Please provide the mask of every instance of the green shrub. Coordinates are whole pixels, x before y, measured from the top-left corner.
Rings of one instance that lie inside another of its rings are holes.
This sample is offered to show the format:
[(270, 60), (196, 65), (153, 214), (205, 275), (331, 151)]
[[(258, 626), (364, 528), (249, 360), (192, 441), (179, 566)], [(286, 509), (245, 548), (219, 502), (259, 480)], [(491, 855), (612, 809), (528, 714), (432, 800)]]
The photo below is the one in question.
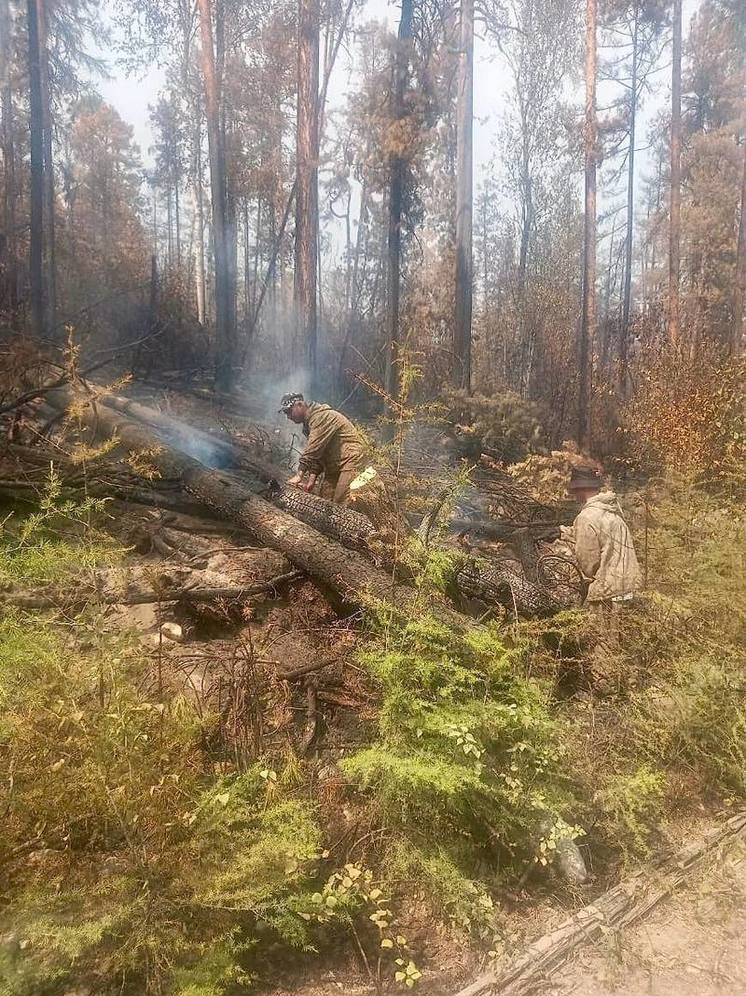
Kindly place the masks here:
[(658, 824), (662, 813), (662, 805), (666, 782), (664, 774), (644, 765), (629, 773), (617, 773), (608, 778), (594, 800), (601, 810), (601, 830), (613, 847), (620, 847), (625, 854), (643, 855), (647, 853), (650, 836)]
[[(70, 579), (88, 569), (114, 562), (122, 552), (108, 537), (96, 530), (93, 525), (105, 512), (107, 500), (87, 497), (78, 501), (62, 499), (62, 483), (52, 466), (37, 510), (23, 519), (16, 532), (11, 527), (15, 524), (12, 519), (6, 520), (0, 533), (0, 584), (24, 583), (41, 584)], [(69, 538), (71, 531), (75, 533), (74, 539)]]
[(492, 630), (476, 629), (461, 634), (429, 618), (389, 626), (363, 654), (361, 659), (382, 689), (378, 741), (342, 762), (344, 772), (376, 802), (390, 828), (395, 828), (420, 849), (427, 850), (435, 834), (446, 857), (465, 869), (473, 870), (484, 860), (493, 865), (530, 850), (529, 839), (542, 813), (557, 796), (555, 776), (560, 752), (557, 740), (558, 728), (549, 715), (545, 688), (521, 675), (517, 659)]

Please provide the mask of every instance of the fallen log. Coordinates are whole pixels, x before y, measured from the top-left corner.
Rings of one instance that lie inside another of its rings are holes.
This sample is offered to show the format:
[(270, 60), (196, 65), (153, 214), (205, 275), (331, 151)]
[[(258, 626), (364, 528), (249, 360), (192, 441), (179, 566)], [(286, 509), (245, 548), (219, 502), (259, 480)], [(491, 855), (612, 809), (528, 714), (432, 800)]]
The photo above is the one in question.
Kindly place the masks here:
[(279, 587), (301, 578), (302, 572), (293, 571), (264, 582), (242, 586), (198, 587), (187, 586), (162, 592), (151, 589), (118, 593), (114, 592), (102, 593), (91, 590), (81, 589), (35, 593), (11, 592), (0, 595), (0, 605), (9, 606), (26, 610), (39, 610), (64, 606), (69, 607), (83, 605), (91, 601), (106, 605), (133, 605), (187, 602), (195, 604), (212, 602), (220, 600), (235, 600), (257, 594), (276, 591)]
[(198, 460), (167, 445), (146, 426), (138, 424), (102, 404), (92, 408), (89, 400), (66, 387), (48, 394), (48, 401), (59, 409), (66, 409), (74, 402), (79, 420), (95, 432), (116, 435), (124, 446), (136, 452), (147, 451), (150, 462), (168, 476), (179, 476), (187, 492), (228, 520), (246, 528), (264, 545), (283, 553), (296, 566), (330, 589), (345, 602), (358, 606), (368, 598), (388, 600), (392, 598), (400, 605), (410, 604), (416, 595), (414, 589), (396, 584), (388, 574), (376, 568), (359, 552), (347, 549), (252, 491), (246, 481), (226, 472), (210, 469)]
[[(120, 413), (113, 405), (95, 403), (65, 387), (49, 394), (48, 401), (61, 410), (76, 402), (76, 414), (93, 432), (118, 436), (123, 445), (136, 452), (147, 451), (149, 461), (167, 476), (180, 478), (187, 493), (226, 519), (248, 530), (264, 545), (285, 554), (292, 563), (330, 589), (347, 604), (360, 605), (371, 599), (390, 601), (405, 610), (418, 597), (414, 588), (396, 581), (391, 574), (378, 568), (355, 547), (365, 547), (373, 529), (369, 519), (359, 513), (298, 489), (261, 486), (261, 493), (257, 493), (257, 479), (222, 470), (212, 469), (193, 456), (165, 442), (164, 437), (185, 439), (189, 430), (183, 423), (127, 400), (121, 407), (149, 418), (148, 425)], [(463, 576), (467, 583), (460, 593), (467, 597), (496, 602), (525, 615), (556, 611), (561, 605), (503, 561), (474, 560), (454, 578), (457, 589)]]
[(746, 836), (746, 811), (741, 811), (707, 834), (702, 841), (689, 845), (663, 862), (651, 880), (642, 871), (624, 881), (567, 919), (556, 929), (540, 938), (502, 972), (490, 971), (459, 992), (455, 996), (504, 996), (520, 996), (534, 990), (538, 980), (569, 958), (577, 949), (612, 930), (626, 926), (642, 917), (677, 888), (708, 853), (730, 847)]
[(218, 435), (189, 427), (184, 423), (152, 408), (119, 396), (108, 396), (102, 399), (104, 405), (151, 427), (181, 450), (210, 467), (247, 471), (250, 477), (242, 479), (243, 484), (257, 493), (269, 498), (273, 504), (333, 539), (353, 548), (365, 549), (376, 530), (368, 517), (350, 508), (342, 507), (301, 489), (283, 485), (289, 474), (287, 470), (234, 444), (228, 439), (221, 439)]
[(64, 606), (70, 608), (93, 602), (105, 605), (133, 605), (184, 602), (195, 604), (224, 600), (237, 600), (255, 594), (270, 592), (302, 578), (302, 571), (292, 570), (243, 583), (226, 574), (208, 570), (196, 570), (180, 565), (170, 566), (166, 570), (156, 569), (149, 565), (139, 565), (125, 570), (114, 568), (99, 570), (90, 575), (84, 574), (77, 578), (74, 587), (68, 583), (63, 587), (51, 585), (33, 591), (12, 589), (0, 593), (0, 606), (11, 606), (27, 610), (44, 609)]

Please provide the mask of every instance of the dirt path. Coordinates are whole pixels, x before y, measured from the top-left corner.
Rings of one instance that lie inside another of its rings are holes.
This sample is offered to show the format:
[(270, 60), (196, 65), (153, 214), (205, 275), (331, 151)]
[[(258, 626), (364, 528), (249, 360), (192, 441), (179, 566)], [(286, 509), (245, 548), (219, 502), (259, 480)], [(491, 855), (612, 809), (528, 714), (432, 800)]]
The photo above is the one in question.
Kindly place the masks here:
[(610, 933), (603, 942), (588, 947), (571, 962), (556, 971), (551, 980), (533, 989), (537, 996), (678, 996), (746, 996), (746, 844), (742, 844), (720, 859), (715, 855), (689, 886), (661, 905), (645, 920), (619, 933)]

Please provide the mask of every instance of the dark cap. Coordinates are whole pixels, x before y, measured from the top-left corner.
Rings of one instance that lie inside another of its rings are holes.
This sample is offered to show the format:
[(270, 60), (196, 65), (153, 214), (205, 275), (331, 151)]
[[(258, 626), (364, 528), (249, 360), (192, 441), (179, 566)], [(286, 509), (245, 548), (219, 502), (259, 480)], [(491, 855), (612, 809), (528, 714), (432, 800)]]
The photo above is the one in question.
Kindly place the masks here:
[(597, 471), (591, 467), (577, 467), (572, 469), (570, 481), (568, 486), (570, 490), (576, 490), (596, 488), (600, 490), (602, 483), (601, 477)]
[(289, 412), (294, 404), (299, 401), (304, 401), (304, 397), (302, 393), (296, 392), (290, 392), (292, 393), (287, 393), (282, 396), (278, 413), (285, 413)]

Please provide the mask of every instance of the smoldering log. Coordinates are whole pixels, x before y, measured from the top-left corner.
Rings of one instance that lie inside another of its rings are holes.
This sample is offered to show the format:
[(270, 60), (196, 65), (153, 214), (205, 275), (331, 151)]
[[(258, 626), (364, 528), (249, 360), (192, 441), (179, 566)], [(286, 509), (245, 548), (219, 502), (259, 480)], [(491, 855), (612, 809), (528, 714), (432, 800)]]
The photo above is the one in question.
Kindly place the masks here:
[[(187, 431), (183, 423), (174, 430), (171, 419), (148, 409), (149, 427), (115, 411), (113, 406), (96, 404), (66, 387), (49, 394), (49, 402), (61, 410), (76, 402), (81, 421), (96, 433), (117, 436), (123, 445), (136, 452), (147, 451), (149, 460), (166, 476), (180, 478), (187, 493), (227, 520), (247, 529), (264, 545), (285, 554), (289, 560), (350, 605), (363, 605), (369, 599), (387, 600), (402, 608), (413, 603), (417, 592), (411, 587), (393, 580), (391, 575), (375, 566), (356, 547), (374, 531), (367, 517), (298, 489), (260, 486), (255, 478), (207, 467), (196, 458), (169, 445), (155, 430), (158, 422), (183, 439)], [(453, 582), (462, 596), (502, 604), (524, 615), (556, 611), (560, 606), (549, 595), (504, 562), (472, 559), (458, 572)], [(138, 411), (128, 403), (128, 411)]]

